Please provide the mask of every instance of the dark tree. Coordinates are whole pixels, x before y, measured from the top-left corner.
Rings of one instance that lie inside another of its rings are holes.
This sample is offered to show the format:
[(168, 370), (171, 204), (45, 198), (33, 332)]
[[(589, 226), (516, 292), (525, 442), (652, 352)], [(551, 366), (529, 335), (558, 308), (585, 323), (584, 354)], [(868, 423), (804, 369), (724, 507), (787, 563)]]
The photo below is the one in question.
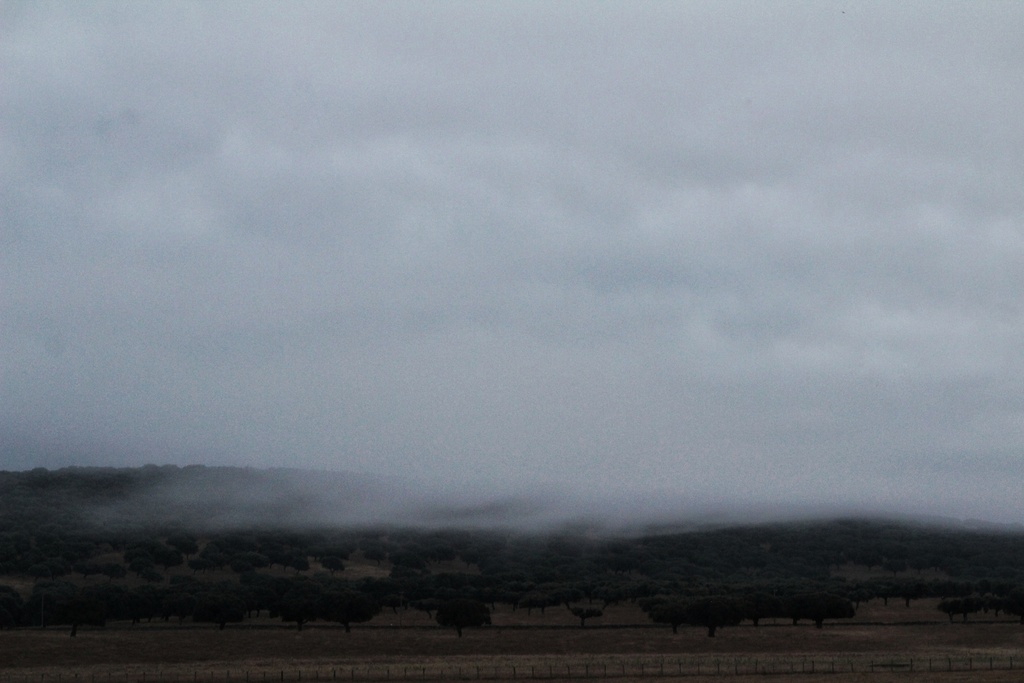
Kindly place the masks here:
[(782, 600), (772, 595), (763, 592), (748, 595), (743, 597), (742, 600), (745, 618), (750, 619), (755, 627), (759, 626), (760, 619), (765, 618), (775, 618), (785, 616), (785, 609)]
[(167, 570), (173, 567), (184, 565), (184, 558), (182, 553), (176, 549), (163, 546), (161, 546), (155, 550), (153, 556), (154, 562), (162, 566)]
[(580, 627), (584, 629), (586, 620), (592, 618), (597, 618), (603, 616), (603, 610), (595, 608), (573, 607), (570, 611), (576, 617), (580, 619)]
[(88, 579), (89, 576), (103, 573), (102, 572), (102, 567), (97, 564), (90, 562), (81, 561), (73, 564), (74, 571), (82, 575), (84, 579)]
[(105, 615), (107, 619), (116, 620), (121, 620), (129, 618), (127, 603), (128, 589), (122, 586), (106, 582), (102, 582), (94, 585), (86, 586), (80, 589), (78, 595), (102, 602), (106, 607)]
[(441, 604), (440, 600), (436, 598), (422, 598), (424, 599), (414, 600), (409, 603), (412, 608), (426, 613), (430, 619), (433, 619), (433, 614)]
[(161, 614), (164, 620), (168, 620), (172, 617), (177, 617), (179, 623), (187, 617), (192, 616), (195, 611), (198, 601), (195, 595), (185, 592), (176, 592), (168, 595), (163, 599), (161, 606)]
[(71, 625), (70, 636), (76, 637), (79, 626), (85, 624), (99, 626), (104, 626), (106, 617), (106, 604), (99, 600), (80, 596), (76, 596), (67, 600), (61, 600), (57, 602), (53, 616), (53, 623)]
[(54, 578), (51, 567), (45, 563), (37, 563), (28, 567), (27, 572), (30, 576), (39, 579), (47, 579)]
[(688, 623), (687, 603), (680, 600), (662, 600), (650, 605), (647, 609), (648, 615), (654, 623), (666, 624), (670, 625), (674, 634), (678, 634), (678, 626)]
[(144, 580), (153, 583), (161, 583), (164, 579), (163, 575), (158, 572), (154, 567), (144, 568), (139, 574), (139, 577)]
[(344, 571), (344, 563), (342, 558), (334, 555), (330, 555), (322, 558), (320, 562), (323, 567), (329, 571), (332, 576), (337, 571)]
[(250, 616), (259, 616), (260, 611), (266, 609), (273, 616), (279, 612), (280, 598), (291, 586), (289, 579), (275, 578), (260, 573), (243, 574), (240, 578), (240, 594), (246, 602), (246, 607)]
[(362, 546), (362, 550), (364, 558), (375, 563), (379, 566), (381, 562), (387, 559), (388, 555), (383, 546), (378, 544), (367, 544)]
[(1015, 589), (1002, 599), (1002, 608), (1008, 614), (1020, 617), (1020, 623), (1024, 626), (1024, 589)]
[(321, 602), (323, 598), (323, 589), (321, 585), (309, 579), (296, 579), (294, 584), (282, 597), (280, 603), (280, 614), (283, 621), (290, 622), (296, 622), (298, 631), (302, 630), (305, 623), (316, 620), (321, 614)]
[(708, 628), (708, 637), (715, 637), (717, 629), (721, 627), (737, 625), (743, 618), (743, 607), (740, 602), (732, 598), (724, 596), (711, 596), (694, 600), (687, 603), (686, 608), (686, 622), (695, 626), (702, 626)]
[(555, 604), (563, 604), (567, 609), (571, 609), (571, 604), (580, 600), (584, 597), (582, 591), (573, 586), (562, 586), (554, 589), (550, 594), (554, 600), (556, 600)]
[(428, 569), (428, 565), (425, 559), (417, 553), (407, 550), (403, 550), (390, 554), (390, 560), (395, 567), (402, 567), (411, 570), (416, 573), (426, 572)]
[(490, 610), (484, 603), (477, 600), (466, 598), (459, 598), (447, 601), (438, 607), (435, 619), (440, 626), (447, 627), (454, 627), (459, 637), (462, 637), (462, 628), (477, 627), (490, 624)]
[(123, 565), (116, 563), (109, 563), (102, 565), (101, 570), (102, 574), (108, 577), (109, 580), (124, 578), (127, 574), (127, 570)]
[(907, 570), (908, 564), (906, 560), (902, 558), (888, 558), (883, 562), (882, 567), (887, 571), (891, 571), (895, 577), (899, 573)]
[(201, 594), (197, 598), (192, 617), (194, 622), (203, 622), (217, 624), (219, 630), (224, 630), (226, 623), (239, 623), (244, 619), (245, 611), (244, 602), (236, 596), (228, 592), (209, 592)]
[(307, 556), (301, 553), (294, 553), (289, 559), (287, 565), (295, 569), (297, 574), (310, 569), (310, 564)]
[(343, 624), (346, 633), (350, 632), (350, 624), (355, 623), (362, 623), (370, 620), (380, 612), (380, 606), (370, 597), (362, 593), (347, 591), (330, 591), (323, 595), (321, 616), (326, 620)]
[(242, 574), (253, 572), (255, 568), (247, 561), (239, 557), (235, 557), (230, 562), (230, 567), (235, 573)]
[(398, 614), (398, 610), (404, 607), (405, 601), (403, 597), (400, 593), (389, 593), (377, 598), (382, 607), (387, 607), (391, 609), (393, 614)]
[(151, 557), (147, 555), (145, 556), (138, 556), (131, 560), (128, 566), (128, 569), (141, 577), (144, 572), (156, 569)]
[(911, 607), (911, 601), (925, 597), (928, 595), (927, 585), (919, 581), (906, 581), (899, 584), (898, 592), (903, 599), (907, 608)]
[(204, 572), (209, 569), (213, 569), (216, 565), (209, 558), (203, 557), (196, 557), (188, 561), (188, 567), (193, 570), (193, 574), (200, 572)]
[(530, 591), (518, 599), (518, 608), (525, 608), (529, 616), (533, 609), (539, 609), (543, 616), (546, 607), (559, 604), (558, 600), (546, 593), (539, 591)]
[[(940, 611), (946, 614), (951, 622), (953, 622), (954, 616), (962, 612), (962, 600), (958, 598), (944, 599), (938, 603), (937, 608)], [(966, 621), (966, 612), (964, 612), (964, 621)]]
[(175, 549), (183, 555), (187, 557), (197, 553), (199, 549), (196, 539), (190, 535), (183, 533), (175, 533), (166, 538), (166, 544)]
[(850, 618), (856, 615), (853, 605), (848, 599), (830, 593), (812, 593), (792, 596), (786, 601), (788, 614), (793, 620), (794, 625), (801, 619), (806, 618), (812, 620), (817, 628), (822, 628), (825, 619)]
[(129, 590), (125, 596), (124, 603), (128, 618), (135, 624), (145, 618), (148, 622), (155, 616), (160, 615), (160, 607), (163, 596), (163, 591), (153, 586), (147, 585), (142, 585)]
[(4, 585), (0, 585), (0, 629), (16, 626), (20, 621), (24, 604), (22, 597), (15, 589)]
[(964, 597), (943, 600), (937, 605), (938, 610), (947, 614), (952, 623), (954, 615), (961, 615), (964, 623), (968, 622), (968, 614), (975, 613), (982, 609), (982, 601), (974, 597)]

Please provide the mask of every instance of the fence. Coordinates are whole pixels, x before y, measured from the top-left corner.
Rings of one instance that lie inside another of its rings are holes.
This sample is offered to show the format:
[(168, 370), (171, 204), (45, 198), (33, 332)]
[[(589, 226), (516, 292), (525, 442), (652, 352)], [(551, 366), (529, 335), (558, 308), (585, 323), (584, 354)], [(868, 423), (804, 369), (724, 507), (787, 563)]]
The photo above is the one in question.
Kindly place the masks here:
[(749, 656), (695, 657), (606, 657), (587, 660), (503, 663), (499, 664), (351, 664), (305, 669), (239, 669), (223, 668), (143, 670), (134, 668), (105, 671), (59, 672), (0, 672), (0, 683), (343, 683), (347, 681), (369, 682), (550, 680), (726, 676), (916, 672), (963, 672), (987, 670), (1020, 670), (1024, 665), (1024, 657), (1001, 656), (906, 657), (866, 655), (839, 658), (788, 656), (758, 657)]

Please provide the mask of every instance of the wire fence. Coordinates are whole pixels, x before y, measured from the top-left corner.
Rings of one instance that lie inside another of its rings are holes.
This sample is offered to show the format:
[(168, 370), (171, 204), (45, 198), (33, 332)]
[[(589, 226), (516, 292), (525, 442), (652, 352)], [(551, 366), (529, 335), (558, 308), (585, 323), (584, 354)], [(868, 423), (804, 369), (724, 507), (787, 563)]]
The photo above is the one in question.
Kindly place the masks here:
[(818, 674), (1002, 671), (1020, 670), (1024, 678), (1024, 656), (958, 656), (924, 657), (874, 656), (865, 655), (845, 657), (784, 656), (762, 657), (747, 656), (693, 657), (610, 657), (580, 661), (519, 662), (496, 664), (351, 664), (314, 668), (262, 668), (258, 669), (224, 668), (144, 670), (140, 669), (70, 672), (0, 672), (0, 683), (320, 683), (352, 681), (380, 683), (390, 681), (491, 681), (641, 678)]

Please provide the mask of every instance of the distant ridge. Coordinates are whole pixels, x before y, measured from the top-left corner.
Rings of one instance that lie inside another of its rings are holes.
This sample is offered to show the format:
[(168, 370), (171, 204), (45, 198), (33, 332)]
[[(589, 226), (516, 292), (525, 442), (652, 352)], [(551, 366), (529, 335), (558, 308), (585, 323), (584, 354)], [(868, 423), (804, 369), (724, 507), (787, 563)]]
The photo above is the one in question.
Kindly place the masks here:
[(409, 480), (350, 472), (198, 465), (147, 465), (133, 468), (71, 466), (53, 470), (0, 471), (0, 510), (7, 519), (43, 517), (111, 528), (185, 526), (192, 528), (273, 527), (292, 528), (405, 526), (431, 528), (502, 528), (541, 531), (559, 530), (585, 534), (671, 534), (707, 529), (781, 523), (817, 523), (841, 518), (966, 530), (1020, 533), (1024, 526), (936, 516), (829, 510), (819, 507), (748, 506), (744, 508), (706, 508), (668, 496), (639, 498), (596, 494), (590, 498), (543, 489), (527, 495), (438, 491)]

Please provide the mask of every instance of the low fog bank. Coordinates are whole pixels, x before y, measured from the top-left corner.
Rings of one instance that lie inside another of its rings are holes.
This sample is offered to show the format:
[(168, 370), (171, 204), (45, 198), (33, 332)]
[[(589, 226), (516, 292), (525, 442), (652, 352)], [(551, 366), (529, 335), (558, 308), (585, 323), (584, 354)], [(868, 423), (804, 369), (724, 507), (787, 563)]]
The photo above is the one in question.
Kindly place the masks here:
[(21, 472), (0, 472), (0, 480), (7, 486), (13, 483), (54, 505), (67, 508), (85, 521), (106, 527), (182, 526), (199, 529), (270, 527), (298, 529), (334, 527), (395, 527), (501, 529), (540, 533), (566, 531), (589, 534), (643, 534), (703, 528), (794, 521), (815, 521), (845, 517), (884, 519), (973, 528), (1021, 530), (1021, 526), (972, 521), (921, 511), (872, 509), (843, 504), (752, 502), (704, 499), (667, 490), (603, 490), (540, 484), (528, 490), (501, 490), (499, 486), (437, 486), (398, 477), (391, 478), (348, 472), (201, 466), (149, 465), (137, 468), (69, 467), (50, 471), (42, 468)]
[(580, 533), (630, 533), (849, 516), (868, 516), (868, 511), (836, 506), (764, 503), (760, 504), (704, 500), (668, 491), (631, 491), (538, 484), (516, 490), (498, 485), (440, 485), (398, 477), (384, 477), (346, 472), (194, 466), (142, 467), (147, 476), (125, 496), (88, 512), (96, 522), (108, 525), (185, 523), (190, 526), (218, 527), (279, 526), (291, 528), (389, 526), (438, 528), (503, 529), (545, 532), (569, 530)]

